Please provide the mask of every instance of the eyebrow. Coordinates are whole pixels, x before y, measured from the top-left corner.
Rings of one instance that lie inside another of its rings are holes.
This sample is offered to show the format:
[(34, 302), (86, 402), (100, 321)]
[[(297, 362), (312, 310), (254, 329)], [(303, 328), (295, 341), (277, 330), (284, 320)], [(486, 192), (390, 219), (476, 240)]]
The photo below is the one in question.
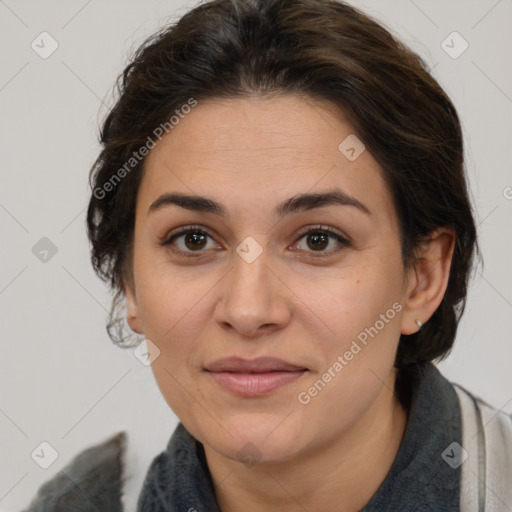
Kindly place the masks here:
[[(335, 205), (350, 206), (355, 208), (367, 215), (371, 215), (369, 208), (352, 196), (338, 188), (319, 193), (307, 193), (294, 196), (284, 201), (275, 208), (275, 213), (281, 218), (290, 214), (322, 207), (326, 206)], [(187, 195), (179, 193), (165, 193), (156, 199), (151, 205), (148, 210), (148, 214), (170, 205), (176, 205), (184, 209), (214, 214), (223, 218), (227, 217), (227, 210), (223, 205), (209, 198), (195, 195)]]

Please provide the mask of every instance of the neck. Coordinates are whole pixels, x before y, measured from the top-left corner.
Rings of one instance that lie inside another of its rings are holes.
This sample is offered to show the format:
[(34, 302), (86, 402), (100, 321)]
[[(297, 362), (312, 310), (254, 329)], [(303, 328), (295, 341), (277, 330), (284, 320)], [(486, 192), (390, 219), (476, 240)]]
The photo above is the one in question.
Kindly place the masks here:
[(217, 503), (222, 512), (234, 512), (245, 509), (254, 512), (277, 510), (284, 512), (296, 512), (306, 510), (335, 510), (339, 512), (357, 512), (367, 504), (383, 482), (397, 456), (407, 423), (407, 412), (398, 401), (393, 391), (396, 375), (395, 369), (372, 406), (351, 429), (313, 454), (309, 453), (281, 463), (259, 463), (249, 468), (223, 456), (205, 446), (206, 457), (215, 487)]

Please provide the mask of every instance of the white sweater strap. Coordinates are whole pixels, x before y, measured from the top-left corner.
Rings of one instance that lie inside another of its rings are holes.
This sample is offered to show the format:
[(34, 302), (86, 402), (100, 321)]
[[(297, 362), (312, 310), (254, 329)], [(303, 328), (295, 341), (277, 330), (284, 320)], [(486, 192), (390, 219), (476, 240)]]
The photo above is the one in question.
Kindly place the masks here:
[(453, 383), (458, 396), (461, 409), (462, 428), (461, 483), (460, 505), (462, 512), (512, 512), (512, 417), (505, 413), (492, 407), (480, 398), (476, 397), (460, 385)]

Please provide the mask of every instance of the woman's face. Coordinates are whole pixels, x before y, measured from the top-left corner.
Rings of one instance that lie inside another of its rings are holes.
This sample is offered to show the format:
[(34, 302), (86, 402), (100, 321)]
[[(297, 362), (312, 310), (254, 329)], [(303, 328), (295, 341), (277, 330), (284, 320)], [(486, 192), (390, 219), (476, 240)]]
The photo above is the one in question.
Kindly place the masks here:
[[(133, 268), (135, 292), (127, 291), (130, 325), (148, 338), (154, 375), (164, 398), (187, 429), (208, 448), (227, 457), (240, 460), (285, 461), (310, 453), (342, 435), (390, 402), (394, 380), (393, 364), (404, 317), (403, 303), (407, 294), (400, 244), (398, 221), (380, 166), (354, 136), (352, 127), (328, 105), (294, 95), (271, 99), (239, 99), (200, 102), (161, 139), (146, 158), (144, 174), (137, 197)], [(270, 361), (247, 367), (238, 362), (214, 365), (219, 360), (233, 357), (251, 362), (258, 358), (277, 358), (289, 366)], [(170, 193), (206, 198), (177, 204), (170, 200)], [(186, 227), (190, 234), (176, 234)]]

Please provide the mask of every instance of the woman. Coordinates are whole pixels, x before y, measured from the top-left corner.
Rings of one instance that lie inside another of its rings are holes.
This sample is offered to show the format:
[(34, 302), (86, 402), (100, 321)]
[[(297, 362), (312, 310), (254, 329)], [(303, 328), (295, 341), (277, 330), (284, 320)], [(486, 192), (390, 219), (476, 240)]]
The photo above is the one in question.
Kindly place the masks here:
[[(373, 20), (351, 6), (332, 0), (217, 0), (200, 5), (147, 41), (121, 76), (119, 100), (106, 118), (101, 135), (103, 148), (91, 172), (92, 192), (87, 217), (94, 269), (116, 292), (108, 330), (115, 343), (129, 347), (120, 309), (126, 299), (128, 327), (146, 339), (147, 357), (163, 396), (180, 420), (166, 450), (153, 460), (139, 497), (137, 511), (307, 511), (488, 510), (510, 510), (512, 419), (447, 381), (432, 363), (450, 352), (465, 304), (468, 280), (477, 248), (476, 232), (464, 174), (462, 129), (454, 106), (419, 58)], [(120, 511), (120, 460), (124, 439), (121, 434), (74, 462), (76, 486), (68, 492), (68, 507), (79, 487), (85, 507)], [(502, 449), (497, 481), (487, 474), (497, 463), (491, 449), (497, 441)]]

